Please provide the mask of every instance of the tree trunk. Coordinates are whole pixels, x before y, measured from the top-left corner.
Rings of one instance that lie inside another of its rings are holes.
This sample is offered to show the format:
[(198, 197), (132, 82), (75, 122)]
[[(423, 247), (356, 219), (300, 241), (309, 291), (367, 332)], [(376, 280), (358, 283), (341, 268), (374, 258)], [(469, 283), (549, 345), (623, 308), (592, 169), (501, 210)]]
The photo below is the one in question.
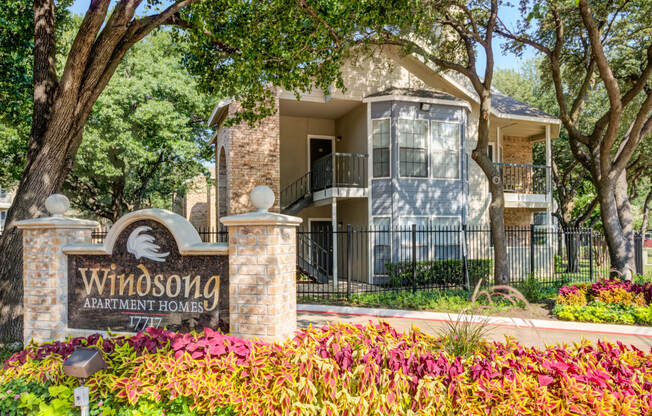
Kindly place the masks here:
[(508, 285), (510, 281), (509, 263), (507, 251), (507, 245), (504, 221), (504, 194), (502, 180), (497, 184), (490, 180), (491, 202), (489, 208), (490, 224), (493, 237), (494, 251), (494, 273), (496, 285)]
[(641, 232), (643, 235), (643, 239), (645, 239), (645, 233), (647, 232), (648, 226), (649, 217), (650, 205), (652, 202), (652, 188), (648, 193), (646, 199), (644, 203), (643, 212), (643, 217), (641, 227)]
[[(631, 224), (631, 207), (626, 196), (627, 188), (625, 183), (624, 193), (625, 197), (623, 201), (623, 193), (616, 188), (624, 186), (621, 182), (625, 178), (624, 174), (613, 184), (606, 178), (597, 183), (598, 195), (601, 209), (600, 213), (605, 233), (605, 237), (609, 252), (611, 267), (610, 273), (611, 277), (623, 278), (628, 280), (632, 280), (635, 267), (634, 263), (633, 230)], [(622, 220), (626, 224), (621, 224)]]
[(509, 263), (507, 251), (507, 245), (504, 220), (504, 193), (502, 175), (498, 168), (494, 165), (488, 155), (489, 124), (491, 104), (490, 92), (487, 88), (480, 96), (481, 98), (479, 123), (478, 124), (478, 140), (476, 148), (472, 151), (472, 158), (482, 169), (489, 183), (489, 189), (491, 196), (491, 202), (489, 206), (490, 225), (493, 239), (494, 257), (494, 277), (496, 284), (503, 285), (508, 285), (510, 281)]
[(566, 272), (573, 273), (579, 272), (579, 237), (577, 229), (571, 229), (567, 228), (563, 231), (565, 232), (567, 259), (568, 259), (567, 264)]
[[(27, 162), (13, 203), (8, 212), (6, 228), (0, 239), (0, 298), (0, 339), (13, 340), (22, 340), (22, 295), (23, 291), (22, 268), (23, 263), (22, 242), (22, 232), (15, 227), (15, 221), (37, 217), (44, 213), (44, 202), (47, 197), (59, 191), (71, 167), (69, 151), (73, 150), (66, 146), (67, 138), (74, 133), (65, 134), (61, 131), (57, 131), (55, 136), (43, 137), (32, 137), (31, 141), (46, 143), (42, 146), (30, 146), (27, 157)], [(73, 139), (72, 142), (79, 142), (79, 139)]]

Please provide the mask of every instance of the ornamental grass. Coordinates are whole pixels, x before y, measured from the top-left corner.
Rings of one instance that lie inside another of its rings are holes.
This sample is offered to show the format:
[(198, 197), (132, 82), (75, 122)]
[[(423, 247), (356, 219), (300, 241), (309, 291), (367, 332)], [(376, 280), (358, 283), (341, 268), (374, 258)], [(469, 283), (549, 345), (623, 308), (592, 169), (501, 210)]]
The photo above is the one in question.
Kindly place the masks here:
[(94, 375), (87, 381), (94, 403), (107, 401), (134, 405), (139, 402), (172, 403), (182, 398), (197, 414), (208, 414), (228, 408), (238, 415), (600, 415), (652, 415), (652, 351), (644, 352), (632, 346), (599, 342), (547, 347), (542, 349), (525, 347), (509, 339), (502, 343), (480, 342), (476, 349), (463, 357), (448, 354), (445, 339), (428, 335), (416, 329), (400, 334), (386, 323), (362, 326), (340, 323), (318, 328), (300, 330), (294, 338), (280, 344), (241, 340), (209, 329), (199, 333), (181, 334), (151, 328), (131, 337), (89, 337), (38, 345), (32, 344), (6, 361), (0, 375), (0, 384), (7, 385), (17, 380), (44, 385), (76, 386), (78, 382), (62, 374), (62, 362), (78, 345), (95, 346), (103, 351), (109, 368)]

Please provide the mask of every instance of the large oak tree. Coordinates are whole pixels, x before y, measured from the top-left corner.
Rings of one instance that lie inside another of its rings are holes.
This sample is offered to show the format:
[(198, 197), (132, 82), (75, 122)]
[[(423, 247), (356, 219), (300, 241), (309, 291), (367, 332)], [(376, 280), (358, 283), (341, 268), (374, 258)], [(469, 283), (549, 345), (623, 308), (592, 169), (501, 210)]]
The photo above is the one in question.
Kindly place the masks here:
[[(271, 111), (268, 99), (271, 85), (280, 85), (289, 90), (308, 90), (314, 83), (325, 88), (336, 79), (337, 67), (330, 65), (328, 58), (339, 47), (323, 25), (316, 24), (302, 3), (237, 0), (221, 1), (179, 0), (172, 2), (146, 0), (153, 7), (148, 15), (136, 16), (136, 10), (144, 0), (117, 0), (110, 11), (111, 0), (91, 0), (61, 69), (57, 72), (56, 53), (58, 44), (56, 15), (61, 4), (52, 0), (33, 0), (33, 67), (31, 80), (33, 89), (33, 106), (28, 146), (24, 167), (13, 205), (9, 211), (5, 230), (0, 239), (0, 339), (22, 339), (22, 235), (15, 226), (15, 221), (40, 216), (43, 212), (45, 198), (60, 190), (69, 172), (82, 141), (84, 128), (96, 101), (107, 85), (126, 53), (138, 42), (158, 27), (171, 26), (188, 30), (204, 49), (194, 54), (213, 61), (212, 67), (224, 68), (222, 83), (229, 86), (221, 91), (241, 99), (245, 104), (244, 118), (251, 121)], [(264, 42), (256, 44), (241, 41), (253, 22)], [(312, 39), (317, 48), (304, 48), (305, 39)]]
[[(550, 0), (545, 2), (523, 1), (521, 7), (524, 20), (519, 30), (502, 29), (497, 32), (514, 41), (517, 48), (527, 45), (535, 48), (545, 56), (555, 90), (561, 120), (568, 134), (571, 149), (576, 159), (590, 174), (598, 195), (601, 216), (608, 246), (613, 274), (631, 278), (634, 269), (633, 224), (631, 204), (629, 199), (626, 169), (640, 142), (652, 132), (652, 86), (649, 81), (652, 70), (652, 3), (645, 0), (611, 0), (603, 2), (584, 0), (574, 1)], [(604, 94), (607, 104), (606, 109), (588, 126), (580, 125), (581, 116), (587, 109), (587, 101), (596, 94)]]

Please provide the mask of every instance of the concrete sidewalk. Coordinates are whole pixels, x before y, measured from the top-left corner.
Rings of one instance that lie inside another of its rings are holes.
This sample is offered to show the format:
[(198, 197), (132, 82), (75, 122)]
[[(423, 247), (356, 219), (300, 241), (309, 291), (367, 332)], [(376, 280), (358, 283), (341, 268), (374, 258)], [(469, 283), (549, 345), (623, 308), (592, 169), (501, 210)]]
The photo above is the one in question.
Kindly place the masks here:
[[(584, 339), (591, 341), (606, 340), (614, 343), (618, 341), (635, 346), (649, 352), (652, 348), (652, 327), (639, 327), (633, 326), (590, 324), (549, 320), (532, 320), (516, 318), (486, 317), (489, 323), (490, 331), (487, 337), (492, 340), (503, 341), (507, 335), (513, 337), (525, 345), (542, 347), (546, 345), (578, 342)], [(455, 314), (447, 314), (423, 312), (313, 305), (297, 305), (298, 326), (302, 328), (310, 325), (321, 326), (328, 323), (340, 321), (363, 324), (382, 320), (387, 322), (399, 331), (408, 331), (413, 325), (430, 334), (437, 335), (446, 327), (446, 322), (458, 319)], [(474, 317), (481, 320), (483, 317)]]

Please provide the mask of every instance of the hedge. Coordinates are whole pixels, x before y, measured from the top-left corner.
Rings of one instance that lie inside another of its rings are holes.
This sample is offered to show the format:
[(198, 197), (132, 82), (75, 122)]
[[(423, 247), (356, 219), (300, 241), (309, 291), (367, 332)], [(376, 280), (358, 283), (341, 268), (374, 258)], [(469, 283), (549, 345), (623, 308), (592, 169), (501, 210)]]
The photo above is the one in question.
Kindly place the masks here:
[[(416, 262), (416, 286), (427, 286), (458, 287), (466, 285), (466, 281), (464, 273), (464, 267), (462, 259), (448, 259), (444, 260), (433, 260)], [(413, 286), (412, 265), (412, 261), (403, 261), (401, 262), (393, 262), (385, 264), (390, 280), (390, 286), (395, 287)], [(472, 287), (481, 279), (485, 280), (492, 274), (492, 259), (468, 259), (467, 264), (469, 275), (469, 280)]]

